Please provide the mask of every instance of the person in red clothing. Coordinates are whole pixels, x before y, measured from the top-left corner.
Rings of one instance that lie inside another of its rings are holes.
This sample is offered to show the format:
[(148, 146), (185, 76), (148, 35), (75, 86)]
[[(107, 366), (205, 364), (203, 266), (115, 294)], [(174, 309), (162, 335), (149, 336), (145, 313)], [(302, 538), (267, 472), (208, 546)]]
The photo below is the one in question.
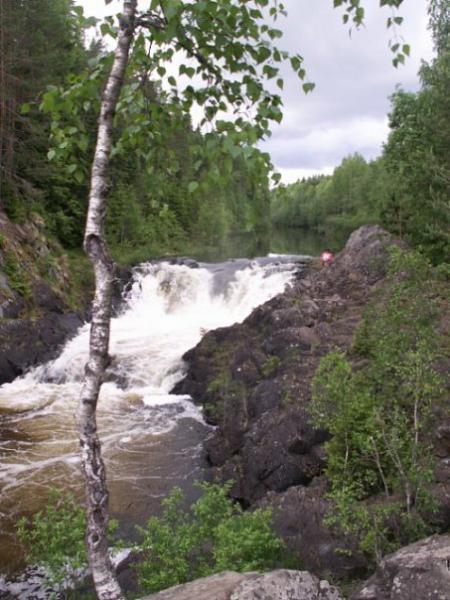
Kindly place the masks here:
[(320, 256), (321, 265), (324, 266), (329, 266), (333, 262), (334, 258), (333, 254), (330, 249), (325, 249)]

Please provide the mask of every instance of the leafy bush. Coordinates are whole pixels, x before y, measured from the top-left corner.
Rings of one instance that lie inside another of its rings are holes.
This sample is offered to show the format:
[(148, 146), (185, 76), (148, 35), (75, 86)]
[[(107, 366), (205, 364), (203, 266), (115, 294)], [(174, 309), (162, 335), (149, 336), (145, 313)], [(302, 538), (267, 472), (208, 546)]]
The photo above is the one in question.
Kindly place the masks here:
[(441, 347), (433, 326), (439, 314), (438, 306), (443, 287), (425, 259), (417, 254), (396, 249), (392, 251), (389, 280), (377, 301), (368, 311), (356, 335), (352, 352), (359, 369), (353, 368), (348, 357), (341, 351), (333, 351), (321, 361), (313, 382), (312, 414), (316, 424), (329, 430), (333, 436), (326, 446), (328, 462), (326, 471), (331, 484), (330, 498), (334, 501), (335, 511), (328, 522), (339, 526), (343, 531), (357, 536), (362, 550), (377, 561), (384, 554), (427, 533), (433, 506), (427, 487), (433, 476), (433, 456), (430, 438), (432, 411), (437, 405), (443, 391), (442, 380), (434, 366), (438, 359)]
[(145, 592), (155, 592), (171, 586), (228, 569), (240, 571), (263, 570), (276, 566), (283, 558), (284, 546), (282, 540), (275, 535), (271, 526), (271, 511), (267, 509), (258, 509), (252, 512), (245, 512), (228, 498), (229, 486), (203, 483), (199, 484), (203, 494), (191, 507), (189, 513), (183, 509), (184, 498), (180, 488), (175, 488), (167, 499), (163, 501), (164, 510), (162, 518), (151, 517), (145, 529), (140, 529), (143, 536), (142, 548), (144, 552), (144, 559), (137, 567), (139, 582)]
[[(72, 494), (64, 494), (54, 488), (50, 494), (48, 503), (45, 509), (28, 518), (24, 517), (19, 520), (17, 527), (17, 534), (20, 541), (26, 548), (26, 559), (29, 564), (36, 564), (45, 568), (49, 585), (63, 586), (77, 583), (77, 571), (87, 568), (88, 560), (85, 542), (86, 522), (85, 507), (77, 503)], [(109, 524), (109, 534), (113, 533), (117, 527), (117, 521), (111, 520)]]
[(275, 375), (281, 363), (280, 357), (276, 356), (269, 356), (262, 365), (261, 368), (262, 375), (266, 378), (270, 378)]
[(4, 270), (8, 278), (9, 287), (21, 295), (28, 298), (31, 292), (29, 279), (26, 270), (20, 263), (13, 251), (6, 249), (4, 252)]

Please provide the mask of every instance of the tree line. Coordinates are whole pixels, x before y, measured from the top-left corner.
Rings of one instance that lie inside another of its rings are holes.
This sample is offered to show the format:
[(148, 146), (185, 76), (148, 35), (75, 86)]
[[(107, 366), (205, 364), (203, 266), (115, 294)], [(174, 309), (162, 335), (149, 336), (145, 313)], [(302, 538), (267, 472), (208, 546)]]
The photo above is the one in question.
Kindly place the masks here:
[[(38, 0), (32, 1), (0, 0), (0, 208), (15, 222), (25, 222), (32, 211), (44, 216), (48, 231), (59, 239), (65, 248), (81, 248), (86, 217), (89, 176), (96, 136), (96, 119), (102, 87), (113, 57), (100, 39), (85, 45), (86, 30), (94, 24), (94, 20), (86, 18), (72, 0)], [(151, 255), (181, 251), (192, 243), (217, 243), (230, 233), (266, 229), (269, 223), (269, 192), (267, 159), (253, 147), (246, 155), (224, 156), (222, 133), (200, 131), (181, 108), (176, 109), (161, 85), (159, 75), (150, 82), (146, 68), (135, 64), (128, 67), (128, 90), (142, 92), (138, 103), (134, 93), (122, 97), (116, 127), (117, 152), (112, 158), (110, 172), (111, 191), (108, 207), (107, 222), (108, 242), (119, 252), (145, 245)], [(220, 184), (211, 189), (207, 184), (212, 171), (220, 172)], [(149, 127), (136, 127), (136, 116)], [(142, 60), (135, 48), (134, 61)], [(114, 36), (115, 30), (111, 23), (109, 33)], [(128, 103), (132, 111), (122, 110)]]
[(397, 89), (391, 97), (391, 108), (389, 116), (390, 134), (379, 159), (367, 162), (359, 153), (346, 157), (330, 176), (315, 176), (287, 186), (282, 186), (272, 193), (272, 217), (275, 224), (314, 229), (320, 232), (339, 231), (347, 235), (356, 227), (366, 223), (377, 223), (421, 249), (435, 262), (448, 260), (450, 253), (450, 98), (450, 9), (449, 3), (437, 0), (430, 3), (429, 14), (436, 55), (430, 63), (424, 63), (420, 70), (421, 89), (415, 93)]

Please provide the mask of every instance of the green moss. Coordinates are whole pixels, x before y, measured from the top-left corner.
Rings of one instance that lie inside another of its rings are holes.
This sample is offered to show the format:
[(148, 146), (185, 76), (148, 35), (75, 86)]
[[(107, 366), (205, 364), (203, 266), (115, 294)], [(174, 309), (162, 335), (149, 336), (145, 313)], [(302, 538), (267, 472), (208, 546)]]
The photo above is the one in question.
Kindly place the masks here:
[(285, 390), (283, 393), (281, 401), (282, 405), (286, 408), (292, 405), (293, 405), (295, 400), (291, 390)]
[(246, 389), (243, 383), (234, 379), (229, 371), (221, 371), (215, 378), (211, 380), (207, 388), (207, 392), (211, 395), (211, 399), (215, 402), (209, 402), (204, 405), (205, 415), (216, 421), (223, 417), (227, 409), (227, 406), (231, 399), (236, 398), (245, 398), (246, 394)]
[(232, 380), (230, 372), (225, 371), (221, 371), (215, 378), (211, 380), (208, 386), (207, 391), (214, 394), (214, 393), (226, 391), (230, 386)]
[(69, 271), (70, 275), (68, 287), (66, 291), (65, 298), (69, 306), (75, 310), (85, 310), (89, 299), (91, 298), (95, 283), (93, 269), (91, 263), (82, 250), (73, 250), (67, 253)]
[(261, 367), (261, 372), (264, 378), (269, 378), (273, 377), (276, 373), (281, 363), (281, 359), (276, 356), (269, 356), (266, 360)]
[(8, 278), (8, 283), (11, 289), (12, 289), (25, 298), (29, 298), (31, 294), (31, 286), (29, 276), (27, 272), (20, 263), (17, 257), (12, 250), (6, 249), (4, 252), (4, 266), (3, 264), (4, 271)]

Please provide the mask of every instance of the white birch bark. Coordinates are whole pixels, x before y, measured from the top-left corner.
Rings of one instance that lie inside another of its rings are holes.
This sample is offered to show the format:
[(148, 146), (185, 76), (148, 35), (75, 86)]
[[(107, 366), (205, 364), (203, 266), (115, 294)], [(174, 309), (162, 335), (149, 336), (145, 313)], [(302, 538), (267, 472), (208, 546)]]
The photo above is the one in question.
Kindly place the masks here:
[(124, 600), (110, 560), (106, 536), (109, 516), (105, 466), (102, 458), (99, 438), (97, 433), (96, 408), (101, 385), (109, 359), (109, 345), (113, 268), (104, 237), (104, 222), (108, 189), (107, 171), (112, 143), (113, 119), (123, 82), (134, 31), (137, 0), (123, 1), (123, 7), (113, 64), (102, 97), (95, 154), (93, 159), (89, 203), (84, 242), (84, 248), (94, 267), (96, 284), (92, 310), (89, 356), (85, 369), (85, 377), (78, 410), (78, 421), (83, 469), (85, 477), (87, 520), (87, 549), (97, 595), (100, 600)]

